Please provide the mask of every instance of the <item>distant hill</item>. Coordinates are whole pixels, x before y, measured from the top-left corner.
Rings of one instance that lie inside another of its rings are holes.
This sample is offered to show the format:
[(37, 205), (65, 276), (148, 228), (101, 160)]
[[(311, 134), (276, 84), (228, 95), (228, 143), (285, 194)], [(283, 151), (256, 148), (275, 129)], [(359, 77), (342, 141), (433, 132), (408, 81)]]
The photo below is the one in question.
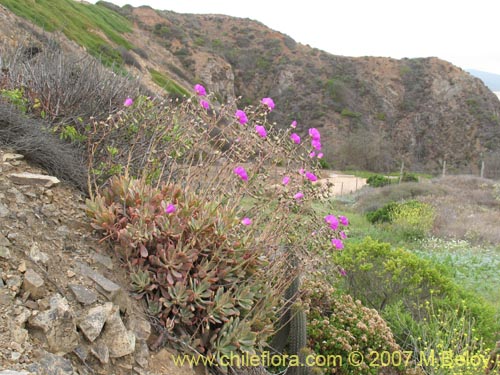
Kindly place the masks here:
[(498, 74), (491, 73), (472, 69), (468, 69), (467, 71), (474, 76), (482, 80), (485, 84), (491, 90), (495, 92), (500, 92), (500, 75)]
[(298, 121), (297, 134), (307, 137), (309, 127), (316, 127), (321, 131), (324, 159), (332, 168), (386, 171), (397, 169), (404, 160), (405, 167), (420, 171), (441, 172), (443, 161), (455, 173), (477, 173), (483, 159), (489, 167), (497, 165), (500, 172), (500, 101), (491, 91), (500, 91), (500, 76), (496, 76), (498, 85), (487, 88), (481, 79), (445, 61), (435, 58), (396, 59), (377, 57), (352, 57), (338, 56), (298, 43), (288, 36), (270, 29), (256, 21), (219, 15), (195, 15), (155, 10), (149, 7), (118, 6), (102, 1), (94, 5), (65, 0), (40, 1), (24, 0), (0, 0), (0, 40), (12, 44), (15, 39), (29, 47), (44, 48), (47, 38), (35, 25), (50, 31), (55, 30), (61, 39), (66, 35), (74, 45), (101, 59), (108, 66), (125, 64), (124, 68), (140, 76), (152, 91), (163, 90), (173, 96), (190, 95), (194, 83), (200, 83), (213, 93), (209, 100), (215, 109), (220, 103), (231, 102), (241, 96), (238, 107), (256, 103), (263, 97), (272, 97), (277, 105), (269, 119), (286, 128), (294, 120)]

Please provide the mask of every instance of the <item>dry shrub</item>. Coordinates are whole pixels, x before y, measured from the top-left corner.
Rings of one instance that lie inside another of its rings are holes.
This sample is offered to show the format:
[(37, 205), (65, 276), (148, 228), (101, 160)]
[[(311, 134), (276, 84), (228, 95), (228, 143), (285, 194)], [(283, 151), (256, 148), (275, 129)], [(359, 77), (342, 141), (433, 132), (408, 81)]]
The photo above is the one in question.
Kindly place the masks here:
[(30, 119), (11, 104), (5, 103), (0, 99), (0, 144), (5, 145), (22, 154), (29, 160), (41, 166), (50, 173), (74, 185), (82, 191), (86, 191), (87, 185), (87, 171), (85, 165), (85, 158), (83, 154), (70, 145), (62, 141), (54, 134), (48, 130), (48, 125), (40, 120)]
[(67, 53), (60, 49), (54, 41), (43, 46), (33, 58), (26, 58), (24, 47), (12, 48), (6, 45), (0, 45), (0, 54), (4, 75), (0, 83), (0, 89), (9, 89), (23, 88), (25, 97), (33, 114), (40, 115), (51, 123), (78, 124), (78, 118), (87, 119), (91, 117), (103, 118), (120, 106), (127, 95), (135, 95), (146, 90), (142, 88), (138, 80), (125, 74), (123, 70), (116, 73), (106, 68), (96, 59), (88, 55), (73, 53)]

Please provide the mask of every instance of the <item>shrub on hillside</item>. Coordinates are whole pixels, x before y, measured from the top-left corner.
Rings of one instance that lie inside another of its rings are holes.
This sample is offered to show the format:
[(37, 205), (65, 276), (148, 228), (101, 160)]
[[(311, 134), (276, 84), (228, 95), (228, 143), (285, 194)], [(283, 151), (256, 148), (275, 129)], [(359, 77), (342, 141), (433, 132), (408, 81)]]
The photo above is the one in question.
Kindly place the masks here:
[[(324, 367), (325, 373), (334, 374), (378, 374), (378, 369), (373, 367), (367, 365), (374, 362), (374, 352), (387, 352), (392, 353), (401, 351), (394, 338), (390, 329), (376, 310), (365, 307), (359, 300), (355, 300), (349, 295), (343, 295), (333, 289), (323, 282), (314, 282), (308, 281), (305, 287), (307, 291), (305, 297), (309, 299), (310, 309), (308, 331), (310, 346), (316, 355), (320, 355), (324, 358), (337, 358), (337, 360)], [(364, 359), (362, 366), (355, 366), (347, 360), (352, 352), (360, 352)], [(402, 363), (406, 362), (403, 357)]]
[[(478, 338), (491, 342), (498, 327), (495, 318), (494, 310), (484, 300), (465, 291), (455, 284), (451, 278), (447, 276), (447, 271), (433, 265), (430, 261), (422, 259), (412, 253), (400, 248), (394, 249), (388, 244), (375, 241), (368, 237), (361, 243), (349, 243), (344, 252), (339, 253), (336, 259), (340, 265), (347, 270), (345, 285), (349, 294), (361, 300), (364, 304), (380, 311), (391, 327), (401, 326), (395, 322), (395, 316), (391, 314), (395, 305), (401, 304), (401, 308), (417, 322), (424, 322), (429, 319), (427, 315), (424, 303), (432, 298), (435, 308), (454, 309), (459, 316), (466, 314), (471, 317)], [(407, 336), (415, 332), (397, 330), (399, 345), (409, 342)]]
[(387, 177), (380, 175), (372, 175), (367, 179), (367, 183), (369, 186), (376, 187), (380, 187), (388, 185), (392, 183), (391, 179)]

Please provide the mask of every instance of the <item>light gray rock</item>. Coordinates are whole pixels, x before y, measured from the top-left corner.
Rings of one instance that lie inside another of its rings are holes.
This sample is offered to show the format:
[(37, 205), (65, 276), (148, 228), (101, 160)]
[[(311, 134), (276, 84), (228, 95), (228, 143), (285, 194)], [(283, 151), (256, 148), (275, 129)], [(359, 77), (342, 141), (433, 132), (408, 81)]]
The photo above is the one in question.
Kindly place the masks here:
[(149, 349), (147, 344), (146, 341), (140, 340), (138, 340), (136, 344), (135, 355), (135, 360), (137, 364), (143, 368), (148, 368), (149, 364), (148, 360), (149, 358)]
[(76, 325), (74, 317), (66, 299), (57, 294), (50, 298), (50, 309), (40, 312), (29, 319), (29, 324), (33, 327), (40, 329), (44, 334), (49, 351), (56, 354), (64, 355), (74, 350), (78, 345), (79, 336), (76, 330)]
[(10, 213), (10, 212), (7, 206), (1, 203), (0, 204), (0, 218), (4, 218), (8, 216)]
[(110, 358), (109, 354), (109, 350), (108, 348), (103, 342), (99, 342), (91, 347), (91, 353), (103, 364), (105, 364), (109, 363), (109, 358)]
[(107, 269), (112, 270), (113, 268), (113, 262), (111, 258), (105, 255), (95, 252), (92, 255), (93, 259), (94, 259), (101, 264), (104, 265)]
[(10, 259), (11, 258), (11, 254), (9, 249), (7, 247), (3, 246), (0, 245), (0, 258), (6, 259)]
[(134, 352), (135, 348), (135, 334), (131, 331), (127, 330), (120, 316), (120, 311), (118, 306), (113, 306), (110, 316), (109, 316), (99, 341), (108, 347), (110, 358), (116, 358), (128, 355)]
[(37, 243), (34, 242), (31, 246), (30, 249), (29, 255), (33, 261), (38, 262), (45, 264), (49, 261), (49, 256), (45, 253), (40, 250)]
[(2, 157), (2, 161), (5, 162), (13, 161), (17, 160), (21, 160), (25, 157), (23, 155), (14, 153), (4, 153)]
[(7, 238), (3, 235), (0, 234), (0, 246), (8, 247), (11, 246), (11, 243), (8, 238)]
[(78, 302), (84, 305), (89, 305), (94, 303), (97, 299), (97, 294), (93, 291), (83, 286), (75, 284), (70, 284), (69, 287), (70, 289), (73, 293)]
[(23, 287), (25, 291), (30, 293), (30, 296), (34, 299), (42, 298), (45, 294), (44, 281), (42, 277), (32, 269), (27, 269), (24, 275)]
[(92, 342), (99, 336), (114, 305), (110, 302), (106, 303), (106, 304), (89, 309), (86, 315), (82, 318), (78, 324), (78, 326), (89, 341)]
[(66, 359), (61, 356), (50, 353), (43, 351), (37, 354), (36, 362), (28, 366), (28, 370), (33, 373), (37, 375), (74, 375), (75, 371), (70, 360)]
[(78, 267), (80, 268), (80, 272), (94, 281), (110, 299), (113, 299), (116, 294), (121, 290), (120, 286), (105, 277), (104, 276), (83, 263), (77, 263)]
[(151, 333), (151, 324), (145, 319), (141, 317), (133, 316), (128, 317), (127, 325), (128, 329), (132, 331), (135, 335), (138, 341), (139, 340), (147, 341)]
[(44, 186), (48, 188), (52, 187), (60, 183), (60, 180), (53, 176), (44, 175), (40, 174), (36, 174), (28, 172), (24, 172), (20, 173), (13, 173), (8, 175), (12, 182), (22, 185), (40, 185)]
[(29, 375), (29, 372), (25, 371), (21, 371), (7, 370), (2, 370), (1, 372), (0, 370), (0, 375)]

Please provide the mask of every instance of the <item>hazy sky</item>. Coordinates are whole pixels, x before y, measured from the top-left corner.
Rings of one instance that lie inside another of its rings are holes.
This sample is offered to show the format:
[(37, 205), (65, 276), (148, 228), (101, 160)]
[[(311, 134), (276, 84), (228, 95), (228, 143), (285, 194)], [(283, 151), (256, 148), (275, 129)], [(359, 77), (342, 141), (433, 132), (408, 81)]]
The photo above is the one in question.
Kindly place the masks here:
[(260, 21), (269, 27), (290, 36), (297, 41), (338, 55), (353, 56), (384, 56), (397, 58), (437, 56), (465, 69), (471, 68), (500, 74), (500, 0), (312, 0), (245, 0), (107, 0), (119, 5), (130, 4), (134, 6), (149, 5), (156, 9), (170, 10), (181, 13), (216, 13), (249, 18)]

